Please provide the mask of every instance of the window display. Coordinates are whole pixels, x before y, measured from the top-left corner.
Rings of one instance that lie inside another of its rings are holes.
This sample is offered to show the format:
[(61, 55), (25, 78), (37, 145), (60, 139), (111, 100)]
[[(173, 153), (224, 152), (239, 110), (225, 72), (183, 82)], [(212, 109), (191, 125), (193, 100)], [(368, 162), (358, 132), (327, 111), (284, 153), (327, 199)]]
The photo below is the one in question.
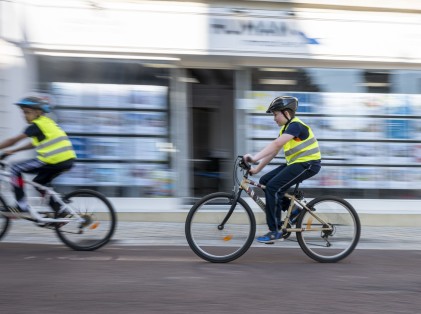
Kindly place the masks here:
[[(306, 181), (306, 187), (361, 189), (419, 189), (421, 168), (419, 168), (421, 146), (419, 132), (421, 125), (419, 118), (414, 113), (419, 112), (420, 100), (418, 95), (404, 94), (333, 93), (288, 93), (283, 94), (294, 96), (299, 99), (298, 115), (303, 121), (311, 126), (320, 144), (323, 158), (323, 166), (321, 172), (316, 176)], [(273, 117), (264, 113), (268, 102), (280, 94), (279, 92), (261, 91), (253, 91), (248, 94), (250, 104), (248, 116), (250, 128), (248, 136), (253, 151), (259, 151), (278, 135), (279, 128), (273, 121)], [(284, 160), (276, 159), (276, 163)]]
[(138, 188), (137, 196), (172, 196), (174, 191), (172, 171), (169, 167), (169, 152), (162, 149), (169, 140), (169, 127), (167, 99), (168, 95), (167, 87), (146, 85), (86, 84), (80, 83), (52, 82), (51, 87), (51, 92), (56, 103), (53, 113), (60, 124), (68, 134), (77, 153), (78, 157), (77, 165), (71, 171), (60, 176), (55, 183), (64, 186), (108, 186)]

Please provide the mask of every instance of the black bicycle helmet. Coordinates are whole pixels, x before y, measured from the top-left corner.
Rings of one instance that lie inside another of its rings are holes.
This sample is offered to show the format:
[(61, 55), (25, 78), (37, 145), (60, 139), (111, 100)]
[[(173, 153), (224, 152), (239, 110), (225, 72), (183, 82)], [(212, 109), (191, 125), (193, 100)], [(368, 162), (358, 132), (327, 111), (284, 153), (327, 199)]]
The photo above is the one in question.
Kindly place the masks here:
[(266, 112), (267, 113), (271, 113), (275, 111), (284, 111), (285, 109), (289, 109), (293, 111), (295, 113), (298, 107), (298, 99), (294, 97), (290, 96), (279, 96), (274, 99), (269, 106)]
[(15, 104), (21, 107), (33, 108), (34, 109), (39, 109), (46, 113), (50, 112), (50, 106), (48, 101), (42, 98), (34, 96), (29, 96), (31, 97), (26, 97), (20, 100), (16, 103)]

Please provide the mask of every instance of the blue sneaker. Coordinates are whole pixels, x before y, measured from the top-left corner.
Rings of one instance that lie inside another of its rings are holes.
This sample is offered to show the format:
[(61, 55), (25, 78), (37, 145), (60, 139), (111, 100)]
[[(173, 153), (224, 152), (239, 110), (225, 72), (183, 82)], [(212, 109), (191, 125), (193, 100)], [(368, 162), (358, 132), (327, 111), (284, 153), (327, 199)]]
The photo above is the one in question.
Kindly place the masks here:
[[(301, 212), (301, 209), (297, 208), (295, 208), (291, 213), (289, 220), (289, 224), (290, 226), (295, 225), (298, 217)], [(284, 223), (284, 221), (280, 221), (280, 223), (278, 225), (278, 230), (281, 230)]]
[(261, 243), (272, 243), (276, 240), (282, 239), (282, 232), (275, 231), (271, 231), (266, 234), (257, 238), (257, 241)]

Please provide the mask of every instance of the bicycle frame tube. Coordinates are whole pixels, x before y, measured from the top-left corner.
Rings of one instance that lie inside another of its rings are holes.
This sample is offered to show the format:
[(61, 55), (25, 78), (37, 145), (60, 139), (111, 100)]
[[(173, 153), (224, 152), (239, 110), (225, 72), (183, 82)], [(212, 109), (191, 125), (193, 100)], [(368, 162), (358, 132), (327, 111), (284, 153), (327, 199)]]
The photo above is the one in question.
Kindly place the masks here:
[[(37, 210), (36, 210), (31, 206), (29, 206), (29, 211), (32, 218), (25, 218), (25, 219), (33, 221), (40, 223), (57, 222), (58, 221), (63, 222), (67, 222), (74, 221), (76, 217), (76, 219), (83, 220), (76, 212), (74, 212), (72, 208), (65, 203), (63, 201), (59, 193), (58, 193), (51, 188), (42, 185), (32, 181), (23, 180), (25, 184), (30, 185), (37, 189), (42, 191), (56, 202), (60, 204), (61, 208), (67, 211), (74, 216), (70, 219), (62, 218), (58, 219), (50, 218), (45, 218), (40, 215)], [(5, 179), (11, 177), (10, 172), (4, 170), (0, 170), (0, 181), (8, 181)]]
[[(287, 193), (285, 193), (285, 197), (286, 197), (291, 200), (290, 206), (289, 206), (286, 218), (282, 227), (282, 231), (285, 232), (294, 232), (315, 231), (320, 231), (331, 230), (332, 228), (312, 210), (306, 206), (306, 204), (297, 199), (295, 196)], [(294, 204), (301, 208), (303, 210), (304, 210), (308, 211), (311, 216), (312, 216), (323, 225), (329, 226), (330, 227), (312, 228), (307, 227), (295, 228), (287, 228), (287, 223), (288, 225), (290, 215)]]
[(266, 187), (263, 185), (247, 178), (243, 176), (243, 179), (240, 185), (240, 190), (244, 190), (259, 206), (265, 213), (265, 204), (261, 198), (256, 194), (254, 192), (251, 188), (250, 185), (258, 187), (264, 190)]
[[(56, 196), (60, 194), (54, 191), (54, 190), (50, 188), (39, 184), (35, 182), (26, 180), (24, 179), (23, 181), (24, 183), (32, 186), (39, 190), (41, 190), (45, 192), (50, 196), (55, 195), (57, 200), (58, 197)], [(0, 180), (6, 182), (6, 178), (7, 178), (11, 177), (11, 173), (3, 170), (0, 170), (0, 176), (2, 177)], [(11, 183), (9, 182), (8, 182), (9, 184)]]
[[(331, 230), (331, 227), (311, 228), (310, 230), (308, 227), (296, 228), (287, 228), (292, 210), (295, 205), (299, 207), (303, 210), (307, 210), (314, 218), (324, 225), (329, 225), (316, 214), (311, 209), (307, 207), (305, 203), (298, 200), (295, 196), (288, 193), (284, 193), (286, 198), (290, 199), (290, 204), (282, 228), (283, 232), (295, 232), (312, 231), (316, 231)], [(240, 185), (240, 190), (244, 190), (256, 203), (265, 213), (265, 204), (259, 196), (251, 189), (250, 185), (255, 186), (264, 190), (266, 186), (249, 179), (245, 175)]]

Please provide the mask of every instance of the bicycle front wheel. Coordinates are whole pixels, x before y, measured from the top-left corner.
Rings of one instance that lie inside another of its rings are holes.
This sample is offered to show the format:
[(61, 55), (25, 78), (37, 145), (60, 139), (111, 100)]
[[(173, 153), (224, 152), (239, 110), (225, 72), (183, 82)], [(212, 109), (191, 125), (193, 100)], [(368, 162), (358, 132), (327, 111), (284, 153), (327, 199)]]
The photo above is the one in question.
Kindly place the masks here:
[[(10, 218), (0, 213), (0, 239), (4, 237), (10, 225)], [(0, 211), (6, 211), (7, 207), (7, 205), (5, 201), (0, 196)]]
[(62, 242), (71, 248), (78, 251), (90, 251), (95, 250), (108, 243), (112, 237), (116, 227), (116, 215), (112, 205), (105, 196), (98, 192), (91, 190), (76, 190), (64, 196), (63, 199), (83, 220), (83, 222), (77, 219), (71, 221), (67, 223), (60, 223), (56, 224), (55, 229)]
[(302, 212), (299, 217), (297, 223), (297, 228), (301, 228), (304, 230), (296, 234), (299, 245), (306, 254), (313, 259), (319, 262), (336, 262), (341, 260), (348, 256), (355, 248), (359, 241), (361, 230), (360, 220), (354, 208), (346, 201), (341, 198), (330, 196), (317, 198), (308, 203), (307, 207), (312, 209), (312, 212), (306, 211)]
[(185, 232), (188, 243), (191, 249), (201, 258), (208, 261), (218, 263), (223, 263), (232, 261), (240, 257), (246, 252), (253, 242), (256, 230), (256, 224), (254, 215), (251, 209), (243, 199), (239, 199), (232, 214), (223, 226), (222, 223), (227, 216), (232, 205), (235, 201), (235, 195), (227, 193), (220, 192), (208, 195), (199, 200), (191, 209), (187, 217), (185, 227)]

